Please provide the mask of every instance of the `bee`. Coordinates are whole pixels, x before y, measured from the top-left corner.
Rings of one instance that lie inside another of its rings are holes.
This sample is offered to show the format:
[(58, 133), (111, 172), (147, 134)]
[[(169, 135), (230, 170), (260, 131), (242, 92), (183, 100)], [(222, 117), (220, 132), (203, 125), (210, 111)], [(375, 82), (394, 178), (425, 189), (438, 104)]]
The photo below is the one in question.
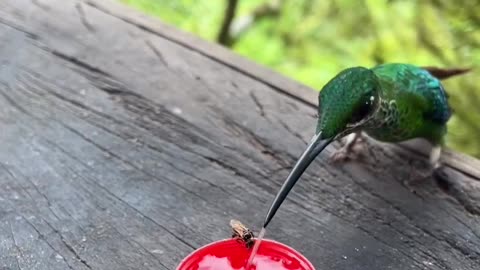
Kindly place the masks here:
[(237, 241), (245, 243), (245, 246), (249, 249), (254, 245), (255, 241), (253, 232), (243, 225), (240, 221), (231, 219), (230, 224), (233, 232), (231, 237), (237, 239)]

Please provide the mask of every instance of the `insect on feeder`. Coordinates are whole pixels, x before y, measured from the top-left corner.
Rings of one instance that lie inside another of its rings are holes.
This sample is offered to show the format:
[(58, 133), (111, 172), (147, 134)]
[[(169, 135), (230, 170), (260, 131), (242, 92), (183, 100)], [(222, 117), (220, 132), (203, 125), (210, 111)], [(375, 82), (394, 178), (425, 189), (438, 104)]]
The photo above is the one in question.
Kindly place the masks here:
[(278, 242), (267, 239), (262, 239), (251, 265), (246, 268), (247, 262), (252, 252), (253, 243), (258, 240), (254, 238), (252, 233), (239, 222), (232, 221), (233, 238), (217, 241), (202, 247), (189, 254), (178, 266), (177, 270), (315, 270), (313, 266), (302, 254), (290, 247)]

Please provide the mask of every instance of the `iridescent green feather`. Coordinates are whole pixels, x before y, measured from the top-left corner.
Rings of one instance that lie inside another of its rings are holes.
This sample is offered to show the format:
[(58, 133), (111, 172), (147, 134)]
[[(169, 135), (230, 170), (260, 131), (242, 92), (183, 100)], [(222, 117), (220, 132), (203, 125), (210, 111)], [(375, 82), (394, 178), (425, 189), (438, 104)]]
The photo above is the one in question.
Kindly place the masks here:
[(371, 136), (379, 140), (391, 142), (402, 141), (418, 137), (422, 137), (436, 144), (443, 143), (442, 138), (446, 131), (446, 124), (451, 114), (447, 100), (447, 96), (440, 81), (434, 77), (424, 69), (411, 65), (405, 64), (384, 64), (376, 67), (372, 69), (380, 82), (381, 88), (379, 92), (381, 108), (375, 116), (373, 121), (366, 128), (366, 132)]

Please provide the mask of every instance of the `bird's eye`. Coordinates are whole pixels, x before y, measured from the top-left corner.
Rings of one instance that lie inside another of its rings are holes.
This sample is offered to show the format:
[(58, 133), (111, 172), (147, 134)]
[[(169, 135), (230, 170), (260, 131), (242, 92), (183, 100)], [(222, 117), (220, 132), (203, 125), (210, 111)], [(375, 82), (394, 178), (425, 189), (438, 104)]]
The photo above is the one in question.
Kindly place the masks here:
[(363, 119), (363, 118), (367, 116), (370, 110), (370, 104), (363, 104), (353, 115), (351, 121), (351, 123), (356, 123)]
[(356, 123), (362, 120), (363, 119), (370, 113), (373, 106), (372, 106), (374, 102), (374, 98), (375, 97), (371, 96), (364, 102), (362, 102), (358, 108), (354, 113), (351, 118), (350, 123)]

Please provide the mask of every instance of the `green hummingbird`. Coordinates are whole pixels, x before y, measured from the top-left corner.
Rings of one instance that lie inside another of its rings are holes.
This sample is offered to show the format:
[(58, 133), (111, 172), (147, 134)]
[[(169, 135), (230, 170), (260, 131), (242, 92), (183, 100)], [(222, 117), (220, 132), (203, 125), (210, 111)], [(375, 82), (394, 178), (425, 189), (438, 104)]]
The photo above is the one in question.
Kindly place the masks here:
[(266, 227), (294, 185), (309, 165), (322, 150), (334, 140), (346, 138), (346, 143), (343, 148), (333, 154), (331, 158), (335, 161), (343, 160), (352, 151), (352, 147), (364, 133), (377, 140), (385, 142), (394, 143), (421, 137), (431, 143), (430, 161), (433, 171), (441, 166), (439, 162), (447, 128), (446, 124), (451, 116), (451, 109), (448, 103), (448, 96), (440, 80), (470, 71), (467, 69), (444, 69), (432, 67), (421, 67), (409, 64), (393, 63), (379, 65), (373, 68), (355, 67), (343, 70), (327, 83), (319, 93), (318, 118), (315, 134), (308, 146), (297, 162), (279, 191), (268, 212), (264, 223)]

